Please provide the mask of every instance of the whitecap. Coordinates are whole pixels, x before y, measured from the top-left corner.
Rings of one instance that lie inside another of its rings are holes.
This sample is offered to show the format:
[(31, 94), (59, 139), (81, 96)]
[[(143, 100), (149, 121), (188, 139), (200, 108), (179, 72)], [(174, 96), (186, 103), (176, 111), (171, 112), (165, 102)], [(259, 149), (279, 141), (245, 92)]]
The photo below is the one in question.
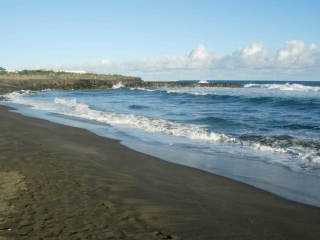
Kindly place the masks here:
[(117, 89), (125, 87), (122, 82), (120, 82), (118, 83), (113, 85), (112, 88), (113, 89)]
[(246, 84), (245, 83), (244, 88), (263, 88), (271, 90), (288, 91), (294, 91), (305, 92), (312, 91), (316, 92), (320, 91), (320, 87), (316, 86), (309, 86), (301, 84), (294, 83), (276, 84), (254, 84), (250, 83), (252, 84)]
[(78, 102), (76, 98), (62, 98), (56, 97), (53, 102), (38, 100), (28, 97), (33, 92), (27, 91), (19, 91), (5, 95), (11, 102), (21, 104), (28, 105), (35, 109), (44, 110), (56, 113), (104, 123), (113, 126), (120, 126), (137, 129), (150, 133), (156, 133), (176, 137), (181, 137), (196, 141), (200, 141), (208, 143), (219, 143), (236, 144), (241, 146), (245, 146), (258, 151), (271, 152), (277, 154), (286, 154), (301, 165), (307, 167), (316, 168), (320, 167), (320, 153), (316, 148), (304, 146), (303, 144), (299, 144), (294, 141), (285, 147), (276, 138), (266, 143), (262, 140), (237, 137), (217, 132), (209, 131), (205, 125), (199, 125), (175, 122), (163, 119), (153, 118), (144, 116), (101, 111), (93, 109), (85, 103)]

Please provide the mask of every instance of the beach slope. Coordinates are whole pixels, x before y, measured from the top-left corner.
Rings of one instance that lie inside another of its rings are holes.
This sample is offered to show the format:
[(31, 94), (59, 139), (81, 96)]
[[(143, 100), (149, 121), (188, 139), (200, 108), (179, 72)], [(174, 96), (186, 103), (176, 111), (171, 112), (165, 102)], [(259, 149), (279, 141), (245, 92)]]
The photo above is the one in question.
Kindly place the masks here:
[(320, 209), (288, 201), (253, 187), (218, 176), (194, 169), (169, 163), (147, 155), (131, 150), (115, 141), (97, 136), (85, 130), (56, 124), (42, 120), (29, 118), (10, 111), (4, 107), (0, 107), (0, 239), (155, 239), (260, 239), (320, 239)]

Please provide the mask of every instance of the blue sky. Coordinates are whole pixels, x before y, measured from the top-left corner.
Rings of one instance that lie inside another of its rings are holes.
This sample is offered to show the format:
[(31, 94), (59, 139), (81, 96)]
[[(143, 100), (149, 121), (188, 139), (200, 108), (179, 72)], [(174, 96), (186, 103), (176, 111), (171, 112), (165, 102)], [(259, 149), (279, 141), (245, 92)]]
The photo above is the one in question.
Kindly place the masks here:
[[(128, 74), (138, 74), (147, 79), (175, 79), (185, 78), (258, 79), (283, 78), (298, 80), (320, 80), (319, 62), (320, 26), (320, 1), (314, 0), (280, 1), (226, 0), (222, 1), (186, 0), (158, 1), (136, 0), (127, 1), (69, 0), (42, 1), (38, 0), (1, 0), (0, 65), (13, 69), (42, 67), (84, 70), (102, 72), (118, 72)], [(290, 64), (300, 67), (291, 69)], [(282, 50), (285, 57), (278, 56)], [(281, 57), (282, 68), (278, 69)], [(147, 63), (148, 69), (143, 68)], [(261, 62), (258, 67), (256, 62)]]

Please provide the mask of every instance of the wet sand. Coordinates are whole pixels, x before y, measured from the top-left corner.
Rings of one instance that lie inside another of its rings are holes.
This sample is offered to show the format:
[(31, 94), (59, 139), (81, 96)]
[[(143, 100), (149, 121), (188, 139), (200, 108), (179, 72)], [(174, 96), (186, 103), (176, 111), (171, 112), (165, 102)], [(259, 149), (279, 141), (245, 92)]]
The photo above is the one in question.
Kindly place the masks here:
[(43, 120), (28, 118), (16, 113), (9, 112), (6, 107), (0, 107), (0, 239), (166, 239), (296, 239), (320, 239), (320, 208), (313, 207), (288, 201), (274, 195), (244, 184), (198, 170), (169, 163), (147, 155), (131, 150), (114, 140), (99, 137), (85, 130), (56, 124)]

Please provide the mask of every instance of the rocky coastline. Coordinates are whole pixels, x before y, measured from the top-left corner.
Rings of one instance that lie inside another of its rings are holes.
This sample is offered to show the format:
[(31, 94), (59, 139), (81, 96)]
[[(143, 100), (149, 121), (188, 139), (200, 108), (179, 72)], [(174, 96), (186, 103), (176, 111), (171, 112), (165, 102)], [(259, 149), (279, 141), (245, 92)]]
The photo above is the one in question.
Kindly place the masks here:
[(23, 71), (11, 73), (12, 72), (6, 72), (0, 73), (0, 93), (22, 90), (31, 90), (56, 89), (63, 89), (67, 90), (74, 89), (106, 89), (111, 88), (115, 85), (121, 83), (124, 87), (145, 88), (149, 88), (151, 89), (163, 87), (224, 87), (237, 88), (242, 86), (238, 83), (215, 82), (199, 83), (196, 81), (143, 81), (140, 77), (117, 75), (112, 75), (88, 73), (78, 73), (58, 72), (38, 70), (23, 70)]

